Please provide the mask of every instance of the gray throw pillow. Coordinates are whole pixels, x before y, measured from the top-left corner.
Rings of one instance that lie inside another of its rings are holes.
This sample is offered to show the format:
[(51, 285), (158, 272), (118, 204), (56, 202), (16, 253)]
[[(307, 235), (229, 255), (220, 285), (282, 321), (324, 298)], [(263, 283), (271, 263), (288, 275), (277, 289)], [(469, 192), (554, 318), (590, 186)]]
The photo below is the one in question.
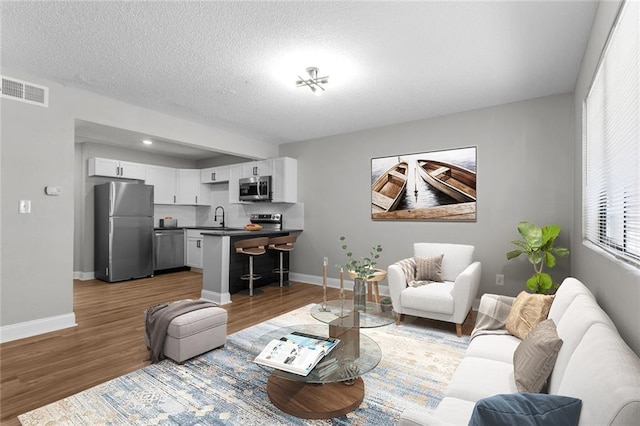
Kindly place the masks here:
[(548, 426), (578, 426), (582, 405), (582, 400), (570, 397), (555, 395), (524, 393), (526, 394), (502, 394), (478, 400), (475, 405), (468, 426), (537, 426), (541, 425)]
[(550, 318), (537, 324), (528, 334), (515, 350), (513, 357), (514, 375), (517, 388), (520, 392), (538, 393), (542, 390), (555, 365), (558, 354), (563, 342), (558, 336), (555, 323)]
[(416, 274), (415, 281), (442, 281), (442, 261), (444, 254), (440, 255), (423, 257), (417, 256), (415, 257), (416, 267)]

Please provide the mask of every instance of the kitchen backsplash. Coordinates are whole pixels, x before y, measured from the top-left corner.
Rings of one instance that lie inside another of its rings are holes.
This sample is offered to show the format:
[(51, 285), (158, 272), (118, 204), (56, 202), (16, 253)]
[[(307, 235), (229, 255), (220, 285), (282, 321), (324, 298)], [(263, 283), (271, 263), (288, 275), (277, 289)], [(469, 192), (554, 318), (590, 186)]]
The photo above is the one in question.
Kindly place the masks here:
[(234, 204), (222, 203), (215, 204), (215, 202), (210, 206), (191, 206), (155, 205), (154, 214), (154, 226), (159, 226), (159, 219), (170, 217), (177, 219), (179, 227), (203, 226), (219, 226), (221, 219), (219, 213), (218, 220), (214, 220), (215, 207), (221, 205), (225, 211), (225, 225), (229, 227), (242, 227), (249, 223), (249, 218), (252, 213), (281, 213), (283, 216), (283, 227), (287, 229), (304, 229), (304, 208), (303, 203), (289, 204), (271, 203)]

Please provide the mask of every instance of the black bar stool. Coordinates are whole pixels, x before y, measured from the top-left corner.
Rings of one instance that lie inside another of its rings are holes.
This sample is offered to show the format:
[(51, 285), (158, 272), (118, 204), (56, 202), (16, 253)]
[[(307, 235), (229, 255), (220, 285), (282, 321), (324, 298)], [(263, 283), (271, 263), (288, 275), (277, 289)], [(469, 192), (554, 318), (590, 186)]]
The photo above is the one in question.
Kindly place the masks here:
[(297, 238), (294, 234), (285, 236), (273, 237), (269, 239), (269, 249), (271, 249), (279, 251), (279, 268), (273, 269), (273, 272), (279, 274), (279, 283), (276, 283), (272, 284), (275, 286), (279, 284), (279, 288), (284, 286), (284, 273), (288, 273), (290, 271), (284, 268), (283, 261), (283, 255), (285, 251), (288, 252), (292, 251)]
[(242, 275), (240, 279), (249, 281), (249, 287), (248, 291), (244, 290), (239, 293), (248, 294), (250, 296), (256, 295), (264, 293), (259, 289), (254, 290), (253, 285), (253, 281), (261, 278), (261, 276), (253, 273), (253, 260), (254, 256), (262, 255), (266, 253), (265, 247), (269, 244), (269, 237), (259, 237), (261, 238), (256, 238), (241, 240), (234, 243), (234, 247), (237, 253), (249, 255), (249, 274)]

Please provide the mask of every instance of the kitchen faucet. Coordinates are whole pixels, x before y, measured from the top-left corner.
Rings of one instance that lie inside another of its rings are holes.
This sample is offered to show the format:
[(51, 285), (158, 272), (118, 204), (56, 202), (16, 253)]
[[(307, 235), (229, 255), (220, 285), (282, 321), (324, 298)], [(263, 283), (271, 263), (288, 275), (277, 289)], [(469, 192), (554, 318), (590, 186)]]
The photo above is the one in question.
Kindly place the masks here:
[(225, 226), (224, 219), (225, 215), (224, 208), (221, 206), (217, 206), (214, 211), (214, 221), (218, 220), (217, 219), (217, 213), (218, 209), (222, 209), (222, 215), (221, 219), (220, 226), (224, 228)]

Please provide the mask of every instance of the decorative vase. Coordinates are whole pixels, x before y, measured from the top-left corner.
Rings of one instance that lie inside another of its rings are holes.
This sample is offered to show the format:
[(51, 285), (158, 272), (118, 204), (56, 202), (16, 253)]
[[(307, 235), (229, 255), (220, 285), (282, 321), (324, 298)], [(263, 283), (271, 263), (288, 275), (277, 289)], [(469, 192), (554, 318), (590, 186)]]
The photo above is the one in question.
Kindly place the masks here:
[(366, 292), (367, 294), (366, 280), (361, 278), (354, 278), (353, 298), (354, 310), (363, 312), (366, 311)]

